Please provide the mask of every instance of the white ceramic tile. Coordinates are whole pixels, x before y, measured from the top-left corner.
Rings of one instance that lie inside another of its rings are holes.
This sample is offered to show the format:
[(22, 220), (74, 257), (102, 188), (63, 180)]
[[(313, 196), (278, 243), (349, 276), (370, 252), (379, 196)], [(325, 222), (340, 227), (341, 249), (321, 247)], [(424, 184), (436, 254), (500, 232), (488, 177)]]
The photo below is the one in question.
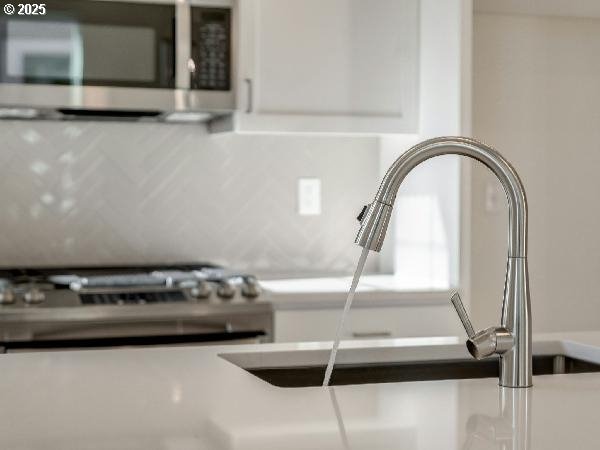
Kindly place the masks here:
[[(361, 206), (370, 200), (378, 184), (378, 142), (371, 138), (311, 136), (272, 136), (208, 135), (199, 127), (184, 125), (15, 121), (0, 123), (0, 134), (3, 138), (0, 147), (0, 204), (4, 213), (0, 217), (0, 265), (45, 265), (210, 260), (266, 274), (304, 273), (308, 274), (346, 274), (352, 272), (357, 256), (353, 241), (357, 226), (355, 217)], [(299, 177), (319, 177), (322, 181), (322, 215), (299, 217), (296, 206), (296, 186)], [(371, 258), (372, 268), (377, 258)]]

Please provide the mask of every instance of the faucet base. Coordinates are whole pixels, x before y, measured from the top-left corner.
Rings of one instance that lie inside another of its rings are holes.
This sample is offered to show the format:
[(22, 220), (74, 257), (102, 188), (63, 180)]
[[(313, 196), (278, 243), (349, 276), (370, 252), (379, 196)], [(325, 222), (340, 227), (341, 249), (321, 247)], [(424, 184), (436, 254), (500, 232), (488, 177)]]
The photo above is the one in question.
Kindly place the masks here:
[(513, 336), (514, 344), (511, 349), (500, 355), (500, 385), (507, 387), (530, 387), (532, 383), (532, 367), (531, 316), (529, 294), (527, 257), (509, 257), (507, 263), (507, 273), (505, 285), (504, 300), (501, 323)]

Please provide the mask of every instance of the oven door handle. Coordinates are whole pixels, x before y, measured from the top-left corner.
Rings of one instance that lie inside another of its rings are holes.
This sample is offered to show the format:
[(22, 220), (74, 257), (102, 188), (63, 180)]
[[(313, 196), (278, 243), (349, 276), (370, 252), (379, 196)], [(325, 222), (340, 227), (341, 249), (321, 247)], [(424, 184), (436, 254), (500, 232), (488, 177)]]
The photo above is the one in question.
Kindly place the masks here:
[(35, 330), (28, 336), (28, 340), (72, 340), (120, 336), (124, 337), (131, 336), (145, 336), (185, 334), (194, 335), (216, 333), (231, 333), (236, 330), (230, 321), (215, 321), (208, 319), (178, 319), (160, 321), (148, 320), (133, 322), (101, 322), (57, 323), (40, 330)]
[(189, 334), (162, 335), (148, 336), (131, 336), (73, 339), (51, 339), (32, 341), (15, 341), (3, 343), (5, 349), (4, 353), (9, 353), (17, 351), (36, 350), (49, 350), (72, 349), (95, 348), (125, 347), (148, 346), (166, 346), (190, 344), (215, 343), (237, 340), (259, 339), (263, 337), (266, 333), (260, 329), (255, 331), (243, 331)]

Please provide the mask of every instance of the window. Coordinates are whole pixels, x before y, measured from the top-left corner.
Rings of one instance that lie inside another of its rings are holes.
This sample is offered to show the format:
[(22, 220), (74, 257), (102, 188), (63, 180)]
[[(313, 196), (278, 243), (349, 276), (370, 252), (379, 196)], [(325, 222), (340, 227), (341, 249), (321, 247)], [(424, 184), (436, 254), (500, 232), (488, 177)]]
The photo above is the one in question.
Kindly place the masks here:
[[(390, 225), (388, 240), (392, 244), (382, 256), (382, 271), (394, 273), (393, 288), (409, 291), (438, 290), (447, 290), (457, 286), (459, 279), (460, 201), (460, 156), (449, 155), (431, 159), (416, 167), (407, 177), (400, 188), (394, 208), (394, 215)], [(385, 157), (386, 150), (382, 150), (382, 166), (395, 158)], [(397, 148), (393, 157), (398, 156)]]

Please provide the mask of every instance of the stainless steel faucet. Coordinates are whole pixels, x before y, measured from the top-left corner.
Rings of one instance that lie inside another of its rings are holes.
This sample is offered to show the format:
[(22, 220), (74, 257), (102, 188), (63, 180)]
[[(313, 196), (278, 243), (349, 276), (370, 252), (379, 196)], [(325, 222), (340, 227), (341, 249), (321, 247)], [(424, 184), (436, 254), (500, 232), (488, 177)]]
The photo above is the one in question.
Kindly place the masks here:
[(507, 387), (530, 387), (532, 383), (531, 319), (527, 261), (527, 203), (524, 188), (515, 170), (503, 156), (492, 148), (473, 139), (462, 137), (441, 137), (428, 140), (416, 145), (401, 155), (388, 170), (372, 203), (364, 208), (359, 217), (361, 225), (355, 242), (365, 248), (376, 251), (381, 249), (392, 212), (392, 208), (399, 188), (408, 173), (419, 164), (433, 157), (450, 154), (467, 156), (481, 162), (491, 170), (501, 182), (507, 197), (509, 210), (508, 257), (500, 327), (491, 327), (475, 333), (457, 292), (451, 298), (468, 335), (467, 348), (477, 360), (495, 354), (499, 354), (500, 364), (499, 385)]

